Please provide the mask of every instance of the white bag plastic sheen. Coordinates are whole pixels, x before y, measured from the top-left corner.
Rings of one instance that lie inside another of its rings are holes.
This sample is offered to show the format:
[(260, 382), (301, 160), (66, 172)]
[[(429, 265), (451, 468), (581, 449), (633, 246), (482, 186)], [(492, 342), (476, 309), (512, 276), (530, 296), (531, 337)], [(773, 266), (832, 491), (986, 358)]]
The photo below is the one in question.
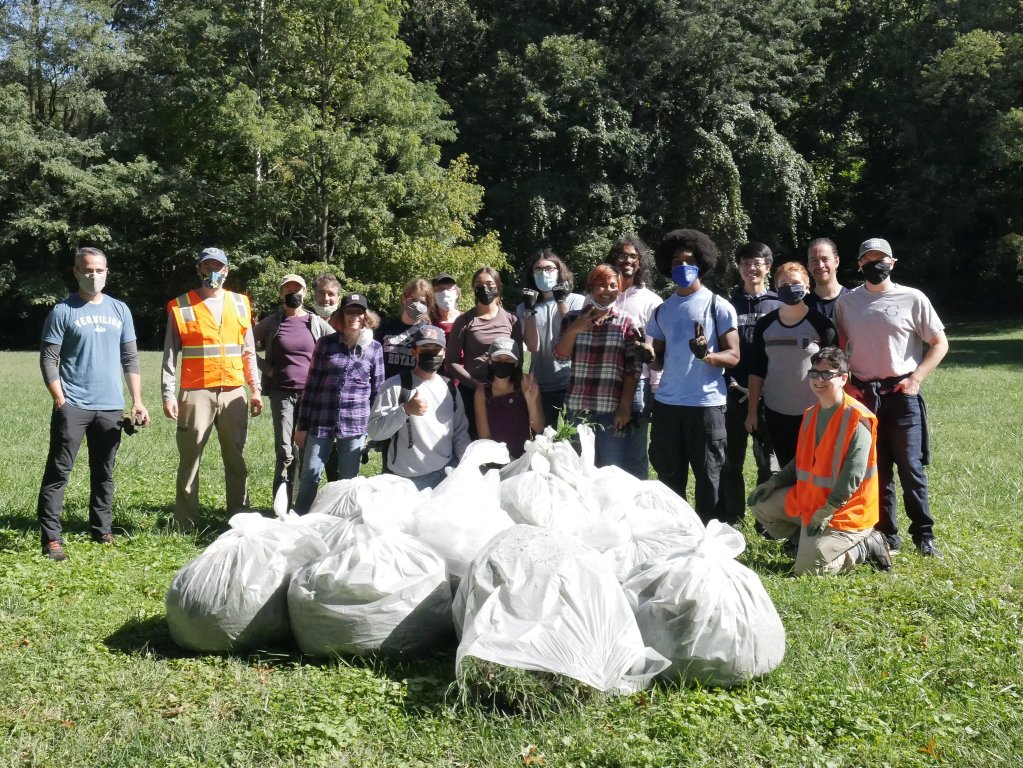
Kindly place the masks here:
[(173, 640), (180, 646), (196, 651), (211, 652), (271, 647), (288, 641), (290, 637), (286, 593), (292, 573), (306, 561), (320, 556), (327, 550), (319, 538), (300, 527), (254, 513), (240, 513), (229, 520), (231, 530), (223, 534), (201, 554), (181, 568), (175, 575), (165, 598), (168, 623)]
[(645, 647), (627, 600), (612, 571), (597, 553), (568, 535), (531, 526), (518, 525), (498, 535), (479, 553), (460, 585), (453, 611), (461, 638), (456, 659), (457, 668), (467, 655), (512, 668), (548, 672), (572, 678), (601, 691), (632, 692), (646, 687), (652, 678), (670, 664), (662, 656)]
[(293, 578), (287, 595), (292, 629), (301, 651), (312, 656), (363, 655), (379, 651), (394, 654), (412, 653), (423, 650), (452, 635), (451, 593), (444, 561), (426, 545), (400, 532), (372, 530), (368, 525), (357, 525), (350, 536), (334, 550), (301, 568)]
[(773, 671), (783, 660), (785, 649), (785, 631), (774, 605), (757, 575), (733, 559), (746, 548), (742, 534), (717, 521), (711, 521), (702, 540), (689, 547), (670, 550), (638, 566), (626, 579), (623, 586), (633, 607), (644, 641), (672, 661), (666, 677), (725, 687), (742, 684)]

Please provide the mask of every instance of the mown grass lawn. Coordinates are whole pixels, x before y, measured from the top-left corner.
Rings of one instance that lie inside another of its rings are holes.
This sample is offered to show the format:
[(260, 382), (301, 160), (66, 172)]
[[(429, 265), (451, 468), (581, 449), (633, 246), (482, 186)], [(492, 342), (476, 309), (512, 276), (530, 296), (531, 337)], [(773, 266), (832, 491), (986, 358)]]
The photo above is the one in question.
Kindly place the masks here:
[[(173, 573), (223, 529), (223, 478), (215, 439), (204, 460), (202, 497), (215, 530), (194, 539), (169, 532), (176, 462), (173, 425), (159, 413), (158, 353), (143, 354), (145, 392), (155, 426), (123, 442), (117, 470), (116, 546), (91, 545), (87, 532), (85, 448), (68, 489), (65, 516), (69, 562), (53, 563), (40, 556), (34, 506), (46, 451), (49, 400), (40, 381), (35, 353), (0, 354), (0, 766), (512, 766), (526, 764), (553, 766), (1017, 766), (1023, 764), (1023, 570), (1021, 443), (1023, 439), (1023, 333), (1018, 322), (995, 326), (954, 326), (951, 355), (926, 385), (933, 440), (932, 503), (943, 560), (924, 560), (907, 548), (887, 576), (864, 569), (848, 578), (794, 580), (776, 544), (761, 541), (747, 522), (745, 563), (760, 573), (788, 629), (788, 655), (776, 673), (743, 689), (725, 691), (657, 686), (641, 695), (592, 701), (529, 719), (456, 704), (453, 650), (415, 663), (355, 659), (330, 663), (308, 662), (288, 647), (246, 657), (196, 656), (176, 650), (165, 627), (163, 597)], [(271, 421), (253, 420), (247, 451), (254, 504), (270, 506)]]

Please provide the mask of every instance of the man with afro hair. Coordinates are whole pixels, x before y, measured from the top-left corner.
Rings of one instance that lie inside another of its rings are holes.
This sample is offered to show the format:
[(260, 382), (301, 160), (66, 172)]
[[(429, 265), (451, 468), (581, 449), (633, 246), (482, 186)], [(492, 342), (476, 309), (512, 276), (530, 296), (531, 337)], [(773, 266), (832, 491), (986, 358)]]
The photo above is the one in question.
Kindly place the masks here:
[(717, 247), (706, 234), (692, 229), (679, 229), (667, 233), (655, 250), (655, 264), (659, 272), (673, 279), (677, 290), (653, 313), (646, 332), (653, 340), (655, 359), (652, 367), (664, 370), (655, 396), (651, 421), (650, 461), (660, 480), (681, 496), (685, 498), (690, 467), (695, 479), (695, 511), (705, 523), (715, 517), (726, 444), (725, 413), (727, 398), (724, 369), (734, 367), (740, 358), (736, 311), (729, 302), (716, 295), (702, 284), (702, 279), (714, 269), (718, 259)]

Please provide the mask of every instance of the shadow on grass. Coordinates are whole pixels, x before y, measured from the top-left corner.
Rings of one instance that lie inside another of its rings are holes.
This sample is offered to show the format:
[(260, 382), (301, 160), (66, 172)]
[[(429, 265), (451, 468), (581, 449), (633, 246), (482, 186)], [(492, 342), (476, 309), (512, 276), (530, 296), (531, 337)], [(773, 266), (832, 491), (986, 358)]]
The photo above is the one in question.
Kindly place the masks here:
[(991, 366), (1023, 368), (1023, 339), (961, 339), (951, 338), (948, 354), (942, 364), (946, 366), (954, 366), (968, 368), (977, 368)]
[(130, 619), (111, 635), (104, 639), (104, 644), (109, 650), (127, 655), (157, 656), (163, 658), (182, 658), (194, 655), (193, 653), (177, 646), (171, 638), (165, 615), (160, 615), (141, 620)]

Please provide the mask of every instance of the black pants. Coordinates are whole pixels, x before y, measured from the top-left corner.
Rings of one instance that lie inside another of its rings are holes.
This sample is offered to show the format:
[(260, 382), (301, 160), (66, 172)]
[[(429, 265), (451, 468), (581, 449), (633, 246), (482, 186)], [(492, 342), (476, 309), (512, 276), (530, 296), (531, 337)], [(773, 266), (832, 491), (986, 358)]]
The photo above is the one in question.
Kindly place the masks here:
[(795, 458), (803, 414), (793, 416), (779, 413), (765, 407), (764, 414), (766, 424), (780, 467), (783, 467)]
[(113, 474), (117, 450), (121, 441), (120, 411), (99, 411), (79, 409), (66, 402), (60, 409), (55, 409), (51, 415), (49, 450), (38, 499), (37, 514), (41, 529), (41, 540), (44, 547), (49, 541), (62, 541), (60, 515), (63, 504), (65, 488), (83, 438), (87, 439), (90, 471), (90, 495), (89, 510), (90, 532), (94, 539), (111, 532), (114, 485)]
[(695, 481), (695, 511), (704, 523), (716, 517), (721, 471), (725, 461), (726, 428), (725, 423), (725, 406), (696, 407), (667, 405), (655, 400), (651, 419), (649, 457), (660, 481), (685, 499), (689, 468), (692, 468)]
[(744, 518), (747, 496), (743, 471), (747, 450), (747, 445), (752, 439), (752, 450), (757, 469), (757, 484), (765, 482), (772, 476), (772, 449), (770, 441), (766, 439), (767, 431), (763, 423), (763, 407), (761, 402), (759, 410), (761, 423), (756, 433), (751, 435), (746, 429), (745, 423), (748, 412), (747, 402), (742, 393), (729, 389), (725, 417), (727, 438), (726, 447), (726, 462), (722, 470), (720, 495), (716, 517), (723, 522), (736, 523)]

